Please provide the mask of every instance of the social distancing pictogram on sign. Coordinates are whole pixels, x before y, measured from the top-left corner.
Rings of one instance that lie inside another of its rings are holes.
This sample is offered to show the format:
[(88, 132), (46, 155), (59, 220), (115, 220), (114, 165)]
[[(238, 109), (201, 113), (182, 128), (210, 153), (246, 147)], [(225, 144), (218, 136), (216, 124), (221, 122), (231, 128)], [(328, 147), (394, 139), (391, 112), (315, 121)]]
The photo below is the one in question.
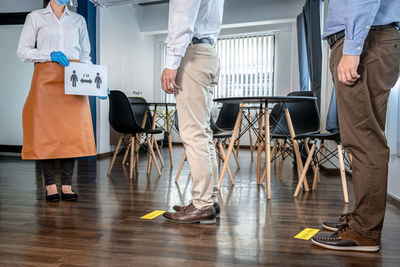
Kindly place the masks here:
[(101, 96), (107, 96), (107, 67), (99, 65), (86, 64), (71, 62), (68, 67), (65, 68), (65, 94), (76, 95)]

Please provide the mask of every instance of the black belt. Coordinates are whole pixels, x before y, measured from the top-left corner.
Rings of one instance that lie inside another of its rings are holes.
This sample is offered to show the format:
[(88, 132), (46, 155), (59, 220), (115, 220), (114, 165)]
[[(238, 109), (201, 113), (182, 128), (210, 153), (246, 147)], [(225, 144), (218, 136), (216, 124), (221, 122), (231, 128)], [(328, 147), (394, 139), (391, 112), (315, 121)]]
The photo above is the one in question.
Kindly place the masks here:
[[(331, 35), (327, 37), (327, 41), (330, 46), (331, 49), (335, 43), (340, 39), (345, 36), (345, 32), (344, 30), (337, 33)], [(378, 30), (388, 28), (395, 28), (399, 29), (399, 25), (396, 23), (390, 23), (392, 24), (371, 26), (371, 29), (369, 30)]]
[(199, 39), (195, 37), (192, 39), (192, 43), (194, 44), (207, 43), (211, 45), (213, 45), (213, 41), (208, 38), (203, 38)]

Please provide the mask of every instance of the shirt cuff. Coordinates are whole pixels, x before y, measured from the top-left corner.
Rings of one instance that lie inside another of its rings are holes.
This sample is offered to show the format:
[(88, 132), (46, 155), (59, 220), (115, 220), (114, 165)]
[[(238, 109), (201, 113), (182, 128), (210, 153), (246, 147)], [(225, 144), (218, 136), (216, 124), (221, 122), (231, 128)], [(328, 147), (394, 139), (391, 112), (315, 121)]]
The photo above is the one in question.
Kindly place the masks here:
[(172, 55), (167, 55), (166, 58), (166, 66), (164, 66), (168, 69), (177, 70), (179, 68), (182, 58), (180, 56)]
[(362, 53), (364, 42), (364, 40), (346, 40), (345, 38), (344, 43), (343, 50), (343, 54), (348, 55), (353, 55), (358, 56)]

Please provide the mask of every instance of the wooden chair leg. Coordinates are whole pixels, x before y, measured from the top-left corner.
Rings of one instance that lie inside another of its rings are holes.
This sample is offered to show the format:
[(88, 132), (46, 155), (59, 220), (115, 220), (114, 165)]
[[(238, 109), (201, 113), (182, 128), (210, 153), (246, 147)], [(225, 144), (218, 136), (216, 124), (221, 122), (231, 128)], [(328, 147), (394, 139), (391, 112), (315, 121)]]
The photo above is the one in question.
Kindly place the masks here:
[(277, 152), (278, 140), (275, 140), (274, 143), (271, 153), (271, 163), (273, 159), (274, 159), (275, 155)]
[[(307, 155), (310, 153), (310, 149), (308, 143), (309, 140), (304, 140), (304, 143)], [(312, 160), (311, 164), (313, 171), (314, 177), (316, 172), (315, 162), (313, 161)]]
[(306, 162), (303, 169), (297, 185), (294, 195), (294, 197), (297, 197), (298, 195), (302, 184), (305, 179), (308, 168), (310, 165), (313, 159), (313, 154), (315, 151), (316, 145), (315, 142), (312, 146)]
[(279, 169), (279, 179), (282, 179), (283, 169), (283, 165), (285, 160), (286, 152), (286, 141), (284, 140), (282, 145), (281, 160), (280, 158)]
[(251, 157), (251, 161), (253, 161), (253, 149), (254, 151), (253, 146), (253, 144), (251, 130), (252, 132), (251, 126), (248, 131), (249, 133), (249, 139), (250, 149)]
[[(135, 147), (136, 162), (135, 164), (136, 172), (138, 172), (139, 160), (139, 155), (138, 151), (140, 146), (140, 144), (136, 144)], [(140, 141), (141, 140), (137, 141), (140, 142)]]
[(108, 170), (107, 175), (110, 175), (112, 169), (116, 159), (116, 157), (119, 151), (123, 138), (123, 136), (120, 136), (120, 137), (118, 141), (116, 149), (114, 153)]
[(164, 166), (164, 162), (159, 149), (157, 142), (155, 141), (154, 143), (157, 153), (158, 156), (162, 166)]
[(337, 148), (338, 152), (339, 163), (340, 169), (342, 186), (344, 197), (344, 202), (347, 203), (349, 202), (348, 195), (347, 185), (345, 169), (343, 156), (343, 152), (341, 144), (338, 144)]
[(324, 146), (322, 142), (320, 145), (320, 147), (318, 152), (318, 156), (316, 165), (314, 174), (314, 178), (313, 181), (312, 190), (316, 190), (317, 183), (319, 182), (319, 164), (321, 160), (322, 156), (322, 151)]
[[(300, 180), (301, 173), (303, 172), (303, 169), (301, 156), (298, 144), (295, 138), (295, 133), (292, 122), (289, 112), (288, 108), (285, 108), (284, 111), (289, 130), (293, 146), (294, 153), (296, 158), (298, 172), (299, 180)], [(303, 180), (305, 190), (308, 191), (309, 191), (309, 189), (307, 179), (305, 176)]]
[[(170, 161), (170, 165), (171, 169), (173, 166), (173, 160), (172, 149), (172, 145), (171, 128), (170, 123), (169, 118), (170, 120), (168, 106), (166, 106), (166, 122), (167, 126), (168, 140), (168, 145)], [(173, 113), (172, 114), (173, 116)]]
[[(240, 138), (238, 138), (237, 143), (236, 150), (236, 154), (235, 158), (236, 157), (239, 155), (240, 145)], [(242, 118), (239, 126), (239, 137), (241, 132), (242, 126)], [(243, 112), (241, 109), (239, 112)], [(238, 168), (240, 168), (239, 166)], [(242, 117), (243, 119), (243, 116)]]
[[(218, 187), (220, 188), (222, 183), (225, 172), (226, 171), (230, 156), (231, 152), (232, 154), (233, 146), (233, 142), (230, 142), (228, 148), (224, 163), (222, 167), (222, 169), (219, 176), (219, 185)], [(233, 128), (231, 139), (234, 140), (235, 140), (236, 136), (238, 133), (239, 124), (241, 120), (242, 112), (239, 112), (235, 123), (234, 130)]]
[[(222, 142), (218, 142), (219, 149), (220, 153), (221, 156), (223, 161), (225, 162), (226, 159), (224, 149), (221, 143)], [(227, 171), (231, 181), (232, 185), (234, 185), (235, 184), (230, 170), (229, 165), (227, 167)], [(234, 154), (234, 151), (233, 152)]]
[(347, 151), (346, 151), (349, 161), (350, 165), (352, 165), (352, 161), (353, 157), (352, 159), (352, 154)]
[(238, 160), (238, 156), (236, 151), (234, 150), (233, 149), (232, 153), (234, 156), (237, 166), (238, 169), (240, 169), (240, 164)]
[(178, 180), (182, 169), (185, 161), (187, 157), (186, 150), (185, 150), (181, 161), (180, 164), (180, 165), (175, 178), (175, 182), (176, 184)]
[(130, 152), (131, 150), (130, 157), (130, 169), (129, 178), (132, 179), (133, 179), (133, 174), (134, 164), (136, 163), (135, 156), (135, 136), (133, 135), (132, 134), (130, 146), (131, 147)]
[[(257, 184), (261, 184), (261, 161), (262, 147), (263, 141), (258, 139), (263, 136), (262, 132), (263, 124), (262, 116), (259, 117), (258, 122), (258, 131), (257, 150)], [(260, 116), (263, 111), (260, 108), (260, 110)]]
[(122, 161), (122, 165), (125, 165), (127, 158), (131, 147), (130, 143), (128, 146), (127, 144), (126, 150), (124, 154), (123, 160)]
[[(158, 174), (161, 175), (161, 172), (157, 161), (156, 156), (154, 152), (153, 147), (150, 145), (148, 146), (150, 154), (154, 162), (154, 164), (156, 167)], [(146, 136), (146, 137), (148, 144), (151, 144), (148, 136)]]

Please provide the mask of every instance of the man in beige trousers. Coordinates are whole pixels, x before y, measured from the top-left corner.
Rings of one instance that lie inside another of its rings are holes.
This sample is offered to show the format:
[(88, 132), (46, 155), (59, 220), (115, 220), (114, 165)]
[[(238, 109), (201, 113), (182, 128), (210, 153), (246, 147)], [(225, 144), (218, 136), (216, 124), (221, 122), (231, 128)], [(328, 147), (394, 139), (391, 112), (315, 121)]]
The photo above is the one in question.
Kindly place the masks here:
[(167, 48), (166, 67), (163, 72), (161, 79), (162, 87), (165, 92), (170, 94), (175, 93), (179, 122), (180, 136), (186, 147), (186, 151), (191, 173), (193, 179), (192, 202), (186, 206), (173, 206), (175, 212), (164, 213), (164, 217), (171, 221), (182, 223), (191, 223), (214, 224), (219, 216), (220, 209), (218, 204), (212, 198), (213, 188), (216, 183), (218, 175), (216, 156), (210, 124), (210, 115), (214, 88), (218, 82), (219, 70), (219, 62), (217, 52), (214, 46), (222, 24), (222, 20), (224, 0), (171, 0), (169, 8), (169, 29), (166, 41)]

